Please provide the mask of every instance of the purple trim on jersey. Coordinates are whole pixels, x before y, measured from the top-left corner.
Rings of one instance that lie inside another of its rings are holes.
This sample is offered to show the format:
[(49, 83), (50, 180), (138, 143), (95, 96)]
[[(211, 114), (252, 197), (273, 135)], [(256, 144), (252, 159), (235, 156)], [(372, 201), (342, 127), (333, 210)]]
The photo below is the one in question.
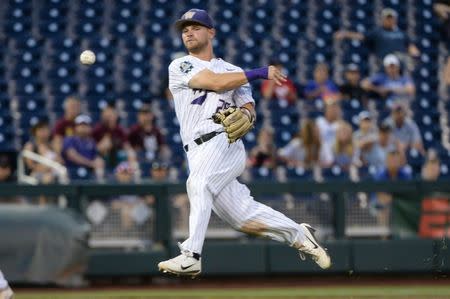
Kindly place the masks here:
[(259, 79), (268, 79), (268, 66), (264, 67), (247, 71), (244, 72), (247, 78), (248, 82), (250, 82)]
[[(192, 104), (202, 105), (206, 99), (208, 94), (208, 91), (203, 91), (206, 92), (202, 95), (194, 99), (191, 103)], [(194, 92), (196, 91), (195, 89)]]

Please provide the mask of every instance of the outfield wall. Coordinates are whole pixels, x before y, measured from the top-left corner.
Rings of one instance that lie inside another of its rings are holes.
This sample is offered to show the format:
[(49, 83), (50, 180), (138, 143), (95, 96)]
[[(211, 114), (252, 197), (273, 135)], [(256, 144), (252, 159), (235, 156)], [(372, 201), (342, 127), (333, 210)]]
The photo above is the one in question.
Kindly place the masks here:
[[(235, 274), (268, 275), (302, 273), (317, 273), (326, 272), (346, 275), (365, 273), (449, 273), (450, 256), (446, 238), (421, 238), (410, 229), (418, 229), (423, 223), (410, 225), (409, 229), (392, 229), (389, 236), (365, 238), (350, 238), (347, 234), (350, 215), (346, 215), (348, 201), (353, 199), (346, 198), (347, 194), (386, 192), (395, 195), (394, 204), (397, 200), (402, 203), (403, 211), (408, 211), (409, 206), (420, 206), (423, 198), (437, 196), (441, 210), (431, 211), (429, 215), (433, 221), (426, 222), (433, 228), (441, 226), (444, 218), (444, 234), (448, 233), (450, 209), (442, 209), (442, 201), (449, 201), (450, 184), (446, 181), (432, 183), (419, 181), (387, 183), (366, 182), (362, 183), (339, 182), (317, 183), (308, 182), (272, 183), (256, 183), (249, 186), (256, 197), (266, 198), (272, 195), (289, 193), (316, 194), (327, 194), (327, 203), (331, 208), (331, 212), (325, 222), (332, 224), (331, 233), (322, 238), (333, 259), (333, 268), (328, 271), (319, 270), (313, 262), (300, 260), (296, 251), (282, 244), (250, 237), (239, 236), (221, 240), (209, 238), (204, 245), (204, 275), (230, 275)], [(110, 200), (109, 197), (123, 194), (146, 195), (154, 195), (154, 201), (151, 207), (154, 211), (149, 233), (150, 245), (133, 248), (110, 247), (106, 248), (99, 247), (88, 249), (88, 260), (86, 273), (89, 277), (158, 275), (156, 263), (178, 253), (171, 217), (173, 213), (169, 199), (171, 195), (185, 192), (184, 184), (161, 184), (122, 185), (94, 185), (90, 184), (42, 186), (5, 185), (0, 191), (0, 198), (38, 198), (44, 196), (58, 198), (64, 195), (69, 211), (75, 211), (84, 217), (83, 210), (87, 204), (93, 201)], [(22, 249), (8, 247), (2, 242), (0, 246), (0, 265), (5, 264), (7, 258), (9, 267), (15, 267), (10, 258)], [(12, 230), (17, 223), (21, 223), (20, 218), (2, 225)], [(0, 216), (6, 211), (5, 206), (0, 205)], [(433, 223), (435, 215), (440, 222)], [(404, 219), (408, 223), (410, 214)], [(41, 206), (35, 209), (47, 209)], [(17, 235), (17, 241), (23, 236)]]

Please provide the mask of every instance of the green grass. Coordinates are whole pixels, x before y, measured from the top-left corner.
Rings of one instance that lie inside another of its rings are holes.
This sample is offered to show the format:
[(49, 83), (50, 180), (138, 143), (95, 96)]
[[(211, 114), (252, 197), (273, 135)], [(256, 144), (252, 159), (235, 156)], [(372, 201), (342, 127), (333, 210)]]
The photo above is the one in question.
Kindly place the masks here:
[(187, 289), (165, 290), (137, 290), (77, 291), (75, 290), (42, 292), (36, 291), (31, 292), (25, 290), (16, 292), (16, 299), (69, 299), (82, 298), (105, 299), (110, 298), (115, 299), (119, 298), (123, 299), (154, 298), (199, 298), (203, 299), (210, 298), (225, 298), (236, 299), (241, 298), (245, 299), (256, 298), (300, 298), (304, 299), (309, 298), (314, 299), (325, 298), (342, 299), (346, 298), (351, 299), (370, 299), (374, 298), (387, 299), (393, 298), (398, 299), (408, 298), (417, 299), (450, 298), (450, 286), (383, 286), (377, 287), (373, 286), (341, 287), (325, 287), (280, 288), (244, 289)]

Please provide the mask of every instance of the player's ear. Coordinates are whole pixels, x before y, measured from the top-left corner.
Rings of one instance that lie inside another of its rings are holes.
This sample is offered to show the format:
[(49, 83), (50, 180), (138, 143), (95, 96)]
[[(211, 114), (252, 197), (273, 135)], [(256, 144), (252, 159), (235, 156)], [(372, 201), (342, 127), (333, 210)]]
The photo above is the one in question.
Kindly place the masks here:
[(216, 30), (213, 28), (209, 29), (208, 28), (208, 32), (210, 39), (213, 39), (214, 38), (216, 34)]

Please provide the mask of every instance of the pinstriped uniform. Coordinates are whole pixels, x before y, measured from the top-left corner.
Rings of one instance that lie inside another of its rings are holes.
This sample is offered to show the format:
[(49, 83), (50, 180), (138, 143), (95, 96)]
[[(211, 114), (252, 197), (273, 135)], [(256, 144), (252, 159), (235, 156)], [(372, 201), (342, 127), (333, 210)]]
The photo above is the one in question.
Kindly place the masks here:
[(0, 289), (5, 288), (7, 286), (7, 282), (4, 277), (3, 273), (2, 273), (0, 269)]
[(245, 170), (246, 154), (242, 140), (229, 145), (225, 133), (218, 135), (205, 143), (197, 145), (193, 142), (196, 138), (213, 131), (223, 131), (222, 126), (214, 123), (211, 119), (212, 114), (218, 110), (233, 106), (241, 106), (249, 102), (253, 102), (250, 85), (246, 84), (234, 90), (222, 93), (194, 90), (188, 87), (189, 80), (196, 74), (206, 68), (218, 73), (243, 71), (241, 69), (220, 59), (215, 58), (208, 62), (189, 55), (172, 61), (169, 67), (169, 87), (174, 97), (176, 115), (180, 123), (180, 134), (184, 145), (188, 145), (187, 159), (190, 172), (187, 182), (187, 190), (190, 203), (189, 230), (189, 237), (182, 245), (182, 249), (201, 254), (206, 232), (212, 210), (235, 229), (264, 236), (290, 245), (303, 243), (304, 237), (299, 225), (282, 214), (254, 200), (246, 186), (238, 182), (236, 178)]

